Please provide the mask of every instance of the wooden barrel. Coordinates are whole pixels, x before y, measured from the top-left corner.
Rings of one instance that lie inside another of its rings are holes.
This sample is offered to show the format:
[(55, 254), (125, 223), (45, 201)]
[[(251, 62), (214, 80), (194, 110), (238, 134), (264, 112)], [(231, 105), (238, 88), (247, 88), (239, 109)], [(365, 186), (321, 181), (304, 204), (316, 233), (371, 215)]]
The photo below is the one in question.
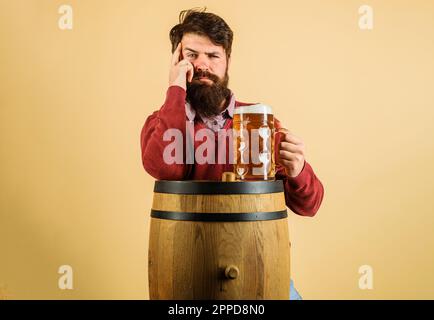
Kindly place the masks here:
[(149, 290), (151, 299), (289, 299), (290, 275), (290, 249), (287, 216), (282, 180), (275, 181), (245, 182), (193, 181), (156, 181), (151, 215), (149, 247)]

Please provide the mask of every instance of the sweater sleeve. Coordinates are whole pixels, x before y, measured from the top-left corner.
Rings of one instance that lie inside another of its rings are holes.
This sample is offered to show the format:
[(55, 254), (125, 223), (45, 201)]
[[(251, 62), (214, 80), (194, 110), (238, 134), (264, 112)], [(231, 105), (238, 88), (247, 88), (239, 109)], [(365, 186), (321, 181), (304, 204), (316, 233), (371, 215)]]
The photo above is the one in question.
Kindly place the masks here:
[[(170, 86), (167, 91), (165, 101), (160, 110), (156, 111), (148, 117), (141, 131), (141, 142), (142, 162), (145, 169), (148, 173), (156, 179), (163, 180), (183, 180), (188, 175), (191, 165), (186, 164), (184, 155), (186, 134), (186, 122), (185, 105), (186, 91), (182, 88), (178, 86)], [(169, 128), (182, 134), (182, 144), (179, 143), (177, 152), (181, 152), (182, 161), (171, 163), (164, 160), (165, 149), (168, 145), (175, 142), (174, 139), (167, 141), (163, 137)]]
[[(324, 188), (320, 180), (318, 179), (309, 163), (305, 161), (302, 171), (295, 177), (289, 177), (286, 172), (283, 166), (276, 164), (276, 179), (283, 180), (286, 205), (295, 213), (302, 216), (308, 216), (313, 217), (317, 212), (322, 202), (324, 194)], [(278, 146), (280, 142), (279, 135), (276, 135), (275, 148), (275, 159), (277, 159), (278, 151)], [(280, 128), (280, 122), (276, 119), (275, 124), (276, 129)]]

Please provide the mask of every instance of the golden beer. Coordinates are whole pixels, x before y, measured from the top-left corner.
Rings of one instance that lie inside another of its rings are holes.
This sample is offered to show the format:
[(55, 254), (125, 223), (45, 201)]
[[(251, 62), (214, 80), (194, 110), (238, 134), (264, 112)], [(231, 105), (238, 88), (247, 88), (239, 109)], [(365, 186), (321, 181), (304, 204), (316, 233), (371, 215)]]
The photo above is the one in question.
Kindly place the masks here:
[(238, 180), (274, 180), (275, 176), (274, 141), (274, 117), (270, 106), (259, 104), (254, 105), (237, 107), (234, 111), (233, 126), (234, 160), (234, 172)]

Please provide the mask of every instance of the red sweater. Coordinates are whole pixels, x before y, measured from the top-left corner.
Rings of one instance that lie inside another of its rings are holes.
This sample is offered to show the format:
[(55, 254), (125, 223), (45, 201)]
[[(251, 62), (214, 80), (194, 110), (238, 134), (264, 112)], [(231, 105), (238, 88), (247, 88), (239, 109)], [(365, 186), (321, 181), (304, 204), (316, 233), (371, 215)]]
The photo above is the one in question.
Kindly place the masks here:
[[(166, 130), (172, 128), (178, 129), (183, 133), (184, 141), (184, 152), (185, 154), (186, 120), (185, 104), (186, 100), (186, 91), (178, 86), (170, 86), (167, 91), (166, 99), (162, 107), (147, 118), (141, 133), (142, 162), (145, 169), (150, 175), (159, 180), (220, 180), (223, 172), (228, 171), (233, 171), (233, 166), (228, 159), (229, 155), (228, 144), (226, 144), (226, 153), (227, 161), (223, 164), (219, 164), (217, 160), (215, 164), (200, 164), (196, 163), (190, 164), (168, 164), (163, 160), (163, 152), (165, 148), (172, 141), (163, 141), (163, 135)], [(324, 189), (309, 163), (305, 162), (304, 167), (300, 174), (294, 178), (287, 176), (283, 167), (276, 164), (276, 179), (282, 179), (284, 184), (286, 205), (294, 212), (303, 216), (314, 216), (318, 210), (323, 199)], [(194, 120), (194, 131), (207, 127), (203, 122)], [(232, 129), (232, 118), (227, 118), (224, 129)], [(194, 141), (194, 151), (204, 141)], [(235, 107), (251, 104), (235, 101)], [(276, 118), (275, 123), (276, 130), (282, 126)], [(276, 135), (276, 146), (279, 142), (278, 139), (279, 135)], [(275, 147), (276, 155), (279, 151)], [(220, 152), (216, 150), (216, 155)]]

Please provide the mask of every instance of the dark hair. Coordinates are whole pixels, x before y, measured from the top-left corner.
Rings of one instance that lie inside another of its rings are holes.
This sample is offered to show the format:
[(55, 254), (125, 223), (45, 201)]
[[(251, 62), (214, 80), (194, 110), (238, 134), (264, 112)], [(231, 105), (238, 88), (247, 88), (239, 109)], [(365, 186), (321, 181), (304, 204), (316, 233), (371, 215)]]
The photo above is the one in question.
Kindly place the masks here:
[(208, 37), (213, 44), (222, 46), (226, 52), (226, 56), (230, 58), (233, 38), (233, 32), (224, 20), (220, 17), (212, 13), (205, 12), (206, 7), (203, 9), (193, 9), (181, 11), (179, 17), (179, 24), (175, 25), (170, 31), (169, 35), (172, 46), (172, 54), (181, 40), (184, 34), (191, 33)]

